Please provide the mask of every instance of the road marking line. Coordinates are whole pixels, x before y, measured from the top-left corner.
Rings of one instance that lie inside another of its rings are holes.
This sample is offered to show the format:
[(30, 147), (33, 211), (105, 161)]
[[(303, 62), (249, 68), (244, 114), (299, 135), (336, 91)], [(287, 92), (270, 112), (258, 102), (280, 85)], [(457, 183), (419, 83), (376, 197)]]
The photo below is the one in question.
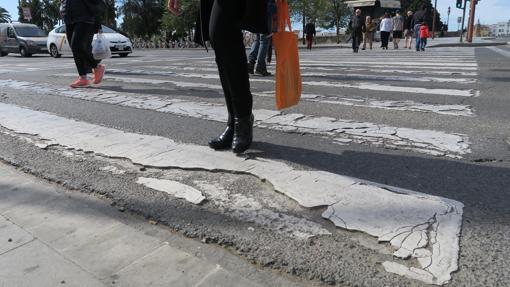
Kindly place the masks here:
[[(451, 273), (458, 269), (459, 247), (459, 239), (461, 228), (463, 204), (453, 200), (402, 189), (380, 185), (323, 171), (299, 170), (285, 163), (267, 159), (249, 159), (235, 156), (230, 152), (214, 152), (207, 147), (188, 144), (182, 144), (163, 137), (131, 133), (64, 118), (7, 104), (0, 103), (0, 125), (19, 134), (31, 134), (48, 140), (57, 145), (72, 149), (87, 151), (113, 158), (126, 158), (137, 164), (163, 168), (174, 167), (214, 171), (218, 170), (249, 173), (259, 178), (268, 180), (277, 191), (286, 195), (305, 207), (328, 206), (322, 216), (342, 228), (364, 232), (376, 237), (382, 242), (388, 242), (396, 249), (394, 256), (404, 259), (410, 257), (416, 260), (425, 276), (415, 278), (428, 283), (443, 284), (451, 280)], [(395, 268), (387, 268), (388, 272), (394, 272)], [(408, 267), (400, 264), (403, 269)]]
[[(290, 114), (269, 110), (260, 109), (254, 111), (256, 118), (256, 126), (263, 128), (285, 132), (295, 132), (322, 136), (331, 139), (335, 142), (342, 144), (348, 140), (352, 142), (406, 150), (438, 156), (446, 156), (460, 159), (463, 155), (471, 153), (469, 140), (466, 135), (458, 134), (450, 134), (439, 131), (394, 127), (365, 122), (357, 122), (348, 120), (294, 113)], [(80, 99), (162, 112), (220, 122), (225, 122), (226, 109), (224, 105), (189, 101), (178, 99), (163, 99), (154, 96), (125, 93), (101, 90), (100, 92), (93, 90), (72, 90), (65, 88), (58, 89), (51, 85), (7, 80), (0, 80), (0, 87), (10, 88), (18, 91), (22, 90), (42, 95), (53, 95)]]
[(510, 52), (496, 47), (487, 47), (488, 49), (501, 55), (505, 57), (510, 58)]
[[(428, 88), (399, 86), (360, 82), (348, 83), (344, 83), (332, 81), (303, 81), (303, 86), (347, 88), (383, 92), (411, 93), (418, 94), (441, 95), (447, 96), (470, 97), (475, 97), (479, 96), (479, 91), (472, 89), (467, 90), (459, 89), (450, 89)], [(137, 82), (150, 84), (163, 83), (164, 80), (138, 79), (132, 78), (109, 76), (108, 74), (104, 79), (132, 83)], [(169, 73), (168, 76), (204, 79), (220, 79), (217, 74), (178, 73)], [(138, 75), (142, 74), (149, 76), (159, 75), (157, 71), (152, 71), (136, 70), (136, 72), (120, 69), (110, 69), (108, 73), (129, 74), (134, 74)], [(269, 83), (275, 83), (274, 79), (263, 79), (251, 78), (250, 82)], [(75, 75), (65, 73), (63, 74), (57, 74), (53, 76), (62, 76), (66, 77)]]

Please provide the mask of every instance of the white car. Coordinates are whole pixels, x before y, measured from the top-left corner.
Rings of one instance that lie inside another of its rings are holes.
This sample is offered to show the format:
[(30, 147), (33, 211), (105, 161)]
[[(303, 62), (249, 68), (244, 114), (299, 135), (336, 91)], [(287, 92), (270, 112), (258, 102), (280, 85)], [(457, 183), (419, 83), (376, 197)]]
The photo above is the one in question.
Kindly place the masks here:
[[(63, 55), (72, 55), (72, 53), (68, 40), (66, 36), (66, 26), (62, 25), (52, 30), (48, 35), (47, 44), (47, 48), (51, 56), (55, 58), (59, 58)], [(125, 57), (133, 51), (133, 46), (129, 38), (117, 32), (110, 28), (103, 25), (102, 27), (102, 31), (107, 40), (109, 41), (112, 54), (117, 54), (122, 57)]]

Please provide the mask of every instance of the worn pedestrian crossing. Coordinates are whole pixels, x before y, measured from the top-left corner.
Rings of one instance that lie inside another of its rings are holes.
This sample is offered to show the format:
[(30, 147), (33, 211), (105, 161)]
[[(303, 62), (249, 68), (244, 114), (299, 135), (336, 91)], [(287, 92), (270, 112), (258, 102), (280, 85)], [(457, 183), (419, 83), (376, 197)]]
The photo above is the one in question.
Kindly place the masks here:
[[(254, 114), (257, 128), (290, 135), (318, 137), (339, 148), (358, 146), (376, 148), (380, 153), (397, 150), (410, 155), (442, 157), (461, 159), (472, 156), (474, 143), (469, 129), (456, 129), (453, 122), (477, 121), (477, 108), (464, 101), (484, 95), (478, 90), (478, 66), (473, 50), (462, 51), (444, 49), (420, 54), (407, 51), (390, 51), (386, 53), (352, 55), (346, 51), (322, 50), (301, 54), (303, 74), (303, 96), (300, 106), (284, 111), (276, 111), (273, 104), (274, 80), (270, 77), (251, 76), (251, 85), (255, 100)], [(227, 153), (214, 153), (202, 144), (183, 144), (173, 139), (93, 124), (13, 104), (0, 103), (0, 126), (20, 135), (36, 135), (48, 145), (56, 145), (71, 149), (88, 151), (112, 158), (126, 158), (139, 165), (163, 168), (175, 167), (193, 169), (247, 173), (269, 181), (275, 189), (307, 208), (327, 206), (322, 216), (341, 228), (363, 232), (391, 245), (396, 260), (383, 263), (384, 270), (431, 284), (443, 285), (451, 280), (451, 274), (457, 270), (463, 206), (461, 202), (319, 170), (304, 170), (277, 160), (246, 160)], [(43, 98), (51, 97), (96, 103), (217, 122), (226, 122), (226, 110), (221, 97), (221, 88), (212, 57), (200, 55), (189, 58), (177, 56), (160, 59), (113, 59), (106, 61), (108, 70), (104, 85), (90, 89), (72, 90), (62, 85), (76, 75), (65, 70), (37, 67), (47, 73), (46, 81), (15, 78), (9, 67), (0, 66), (0, 95), (11, 97), (19, 93)], [(318, 236), (332, 236), (330, 232), (313, 223), (306, 223), (305, 227), (292, 229), (293, 235)], [(292, 219), (288, 226), (299, 226), (303, 221)], [(268, 223), (267, 228), (278, 228)], [(386, 213), (373, 212), (387, 209)]]

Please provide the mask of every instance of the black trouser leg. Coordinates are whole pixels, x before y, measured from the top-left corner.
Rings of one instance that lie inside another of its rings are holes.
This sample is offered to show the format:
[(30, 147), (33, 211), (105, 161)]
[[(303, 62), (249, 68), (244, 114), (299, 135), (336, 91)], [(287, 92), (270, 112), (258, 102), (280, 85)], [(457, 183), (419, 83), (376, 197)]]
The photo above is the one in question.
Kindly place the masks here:
[(66, 30), (67, 38), (73, 53), (73, 57), (79, 74), (81, 76), (85, 76), (90, 68), (96, 68), (98, 63), (93, 57), (92, 52), (92, 42), (94, 34), (96, 29), (94, 24), (82, 23), (76, 23), (74, 24), (66, 25)]
[(244, 12), (244, 1), (236, 0), (215, 0), (213, 6), (210, 21), (210, 39), (215, 52), (219, 73), (225, 97), (226, 103), (230, 113), (239, 118), (249, 117), (252, 113), (253, 100), (250, 90), (249, 79), (247, 69), (247, 63), (246, 52), (243, 41), (243, 36), (241, 32), (240, 23), (241, 16)]

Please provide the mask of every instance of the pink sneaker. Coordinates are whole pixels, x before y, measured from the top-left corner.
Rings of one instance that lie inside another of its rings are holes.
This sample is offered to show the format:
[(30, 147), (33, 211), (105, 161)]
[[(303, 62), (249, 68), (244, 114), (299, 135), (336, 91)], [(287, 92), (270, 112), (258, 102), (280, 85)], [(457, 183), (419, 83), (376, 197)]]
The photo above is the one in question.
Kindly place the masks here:
[(96, 85), (101, 83), (102, 82), (105, 71), (106, 68), (104, 64), (99, 64), (95, 70), (94, 68), (93, 75), (94, 73), (94, 77), (93, 84), (95, 84)]
[(69, 86), (72, 88), (81, 88), (88, 87), (90, 84), (88, 79), (84, 79), (80, 77)]

